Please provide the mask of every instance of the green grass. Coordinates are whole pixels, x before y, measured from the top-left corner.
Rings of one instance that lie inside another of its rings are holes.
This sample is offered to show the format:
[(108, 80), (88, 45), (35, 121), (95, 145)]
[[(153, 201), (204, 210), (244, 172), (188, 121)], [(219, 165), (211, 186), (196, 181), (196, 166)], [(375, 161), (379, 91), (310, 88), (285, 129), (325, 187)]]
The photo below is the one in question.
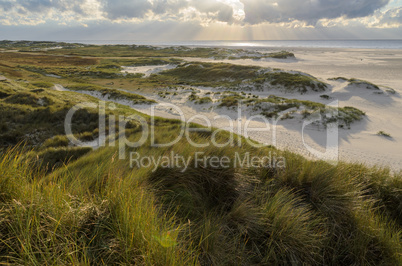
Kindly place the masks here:
[(13, 49), (19, 48), (20, 49), (24, 49), (31, 50), (48, 48), (57, 47), (72, 48), (82, 46), (81, 44), (67, 43), (61, 42), (41, 41), (17, 41), (3, 40), (1, 41), (0, 42), (0, 48)]
[(354, 79), (349, 79), (349, 84), (352, 85), (364, 86), (368, 89), (379, 90), (381, 89), (376, 85), (370, 82), (358, 79), (356, 79), (352, 78)]
[(98, 45), (91, 45), (73, 49), (60, 49), (56, 50), (48, 51), (48, 53), (57, 54), (66, 54), (84, 56), (111, 57), (180, 57), (201, 57), (222, 56), (219, 49), (211, 48), (194, 48), (194, 49), (186, 47), (172, 47), (160, 48), (151, 46), (139, 45), (141, 46), (133, 45)]
[[(63, 54), (82, 56), (111, 57), (133, 58), (137, 57), (148, 58), (154, 60), (165, 57), (197, 57), (204, 58), (227, 59), (252, 59), (273, 58), (280, 59), (295, 58), (294, 54), (286, 51), (263, 53), (245, 50), (245, 49), (208, 48), (197, 47), (193, 48), (183, 46), (169, 47), (157, 47), (146, 45), (86, 45), (72, 44), (69, 46), (61, 42), (59, 46), (64, 48), (45, 51), (49, 54)], [(29, 51), (33, 52), (38, 51), (37, 47), (30, 48), (25, 43), (16, 43), (12, 44), (8, 43), (4, 43), (3, 46), (9, 48), (13, 45), (17, 48), (22, 47), (24, 51)], [(38, 43), (37, 46), (42, 47), (43, 43)], [(57, 43), (47, 44), (57, 46)], [(2, 45), (0, 42), (0, 48)], [(30, 44), (33, 46), (36, 44)]]
[[(179, 264), (188, 264), (192, 262), (191, 254), (186, 254), (176, 247), (163, 247), (155, 237), (162, 237), (171, 231), (170, 236), (174, 240), (177, 236), (178, 228), (173, 226), (169, 218), (163, 218), (155, 204), (155, 201), (144, 186), (133, 180), (124, 184), (112, 181), (107, 185), (108, 189), (102, 192), (102, 196), (84, 192), (85, 188), (79, 192), (72, 187), (74, 182), (67, 173), (55, 177), (53, 182), (50, 177), (39, 181), (40, 175), (28, 170), (29, 166), (22, 167), (22, 158), (14, 157), (1, 158), (1, 205), (2, 211), (0, 215), (1, 230), (0, 259), (2, 263), (21, 264), (84, 264), (101, 263), (112, 264), (116, 263), (131, 264), (145, 263), (162, 265)], [(16, 173), (20, 178), (15, 178)]]
[[(98, 103), (97, 99), (93, 97), (72, 92), (61, 92), (46, 88), (43, 85), (41, 89), (31, 89), (38, 88), (31, 83), (21, 81), (11, 81), (8, 83), (3, 84), (0, 90), (5, 97), (0, 100), (0, 147), (12, 146), (22, 142), (31, 147), (42, 148), (59, 148), (68, 146), (68, 141), (64, 135), (65, 131), (64, 122), (67, 114), (70, 109), (77, 104), (85, 102)], [(73, 119), (72, 132), (79, 139), (85, 141), (90, 141), (95, 139), (99, 133), (99, 110), (95, 108), (84, 108), (79, 110), (74, 114)], [(112, 99), (121, 99), (128, 100), (136, 104), (150, 104), (154, 102), (139, 95), (116, 90), (90, 84), (79, 84), (73, 83), (72, 89), (77, 90), (98, 91), (104, 95), (108, 95)], [(111, 110), (107, 110), (106, 122), (108, 123), (108, 115), (113, 113)], [(127, 108), (126, 112), (135, 112), (131, 109)]]
[(293, 58), (296, 56), (293, 53), (285, 51), (280, 51), (282, 52), (270, 53), (268, 57), (278, 59), (282, 59)]
[[(13, 74), (12, 71), (14, 66), (23, 65), (30, 65), (39, 67), (50, 66), (54, 67), (69, 66), (87, 66), (94, 65), (99, 63), (99, 59), (77, 57), (75, 56), (58, 56), (41, 54), (25, 53), (9, 52), (5, 52), (0, 54), (1, 64), (4, 67), (8, 67), (10, 70), (8, 74)], [(14, 73), (16, 77), (19, 76), (18, 73)]]
[[(35, 93), (30, 92), (31, 87), (28, 83), (11, 81), (4, 90), (11, 94), (0, 101), (0, 124), (2, 127), (0, 134), (0, 146), (4, 146), (15, 145), (21, 141), (25, 141), (27, 145), (41, 145), (48, 139), (54, 136), (64, 134), (64, 120), (70, 108), (80, 102), (91, 102), (95, 100), (89, 96), (88, 97), (66, 92), (61, 92), (45, 89), (39, 92)], [(74, 116), (73, 134), (78, 134), (86, 133), (95, 134), (98, 124), (98, 112), (94, 109), (87, 108), (78, 111)]]
[(356, 108), (348, 106), (347, 106), (343, 108), (339, 108), (338, 118), (344, 121), (346, 125), (346, 126), (350, 127), (350, 126), (353, 122), (362, 120), (365, 115), (366, 115), (365, 112), (362, 111)]
[(110, 89), (103, 87), (91, 84), (75, 84), (73, 85), (68, 85), (68, 89), (75, 91), (86, 91), (99, 92), (104, 96), (108, 95), (110, 99), (123, 100), (129, 100), (134, 104), (151, 104), (156, 102), (153, 100), (148, 99), (140, 95), (119, 90), (115, 89)]
[[(232, 108), (236, 107), (240, 104), (245, 105), (248, 107), (253, 107), (253, 110), (268, 118), (278, 118), (281, 113), (282, 115), (281, 120), (294, 118), (293, 114), (297, 112), (301, 114), (303, 119), (309, 118), (313, 113), (318, 112), (323, 115), (322, 118), (322, 124), (326, 125), (333, 122), (338, 122), (339, 127), (344, 128), (350, 128), (352, 123), (362, 120), (366, 113), (356, 108), (352, 107), (336, 108), (337, 113), (336, 117), (328, 117), (324, 114), (330, 114), (334, 109), (327, 108), (324, 104), (305, 100), (291, 99), (271, 95), (266, 98), (261, 98), (229, 91), (224, 93), (220, 99), (219, 107), (223, 107)], [(193, 97), (198, 97), (194, 92)]]
[(54, 84), (49, 82), (41, 81), (36, 81), (38, 82), (33, 82), (32, 85), (36, 86), (34, 87), (45, 88), (50, 88), (54, 86)]
[[(253, 53), (251, 54), (247, 54), (249, 53), (245, 50), (239, 49), (233, 50), (231, 49), (226, 51), (229, 53), (232, 51), (232, 55), (226, 56), (224, 54), (217, 56), (214, 57), (217, 59), (228, 59), (232, 60), (243, 59), (250, 59), (257, 60), (265, 58), (283, 59), (294, 58), (296, 57), (293, 53), (285, 51), (276, 52), (268, 53), (250, 52)], [(252, 54), (256, 53), (257, 53), (257, 55), (253, 55)], [(243, 55), (240, 54), (245, 54)]]
[(211, 103), (213, 102), (211, 98), (209, 97), (201, 97), (194, 102), (197, 104), (206, 104)]
[(42, 147), (45, 148), (51, 148), (66, 147), (69, 145), (69, 141), (67, 137), (68, 136), (63, 135), (59, 135), (48, 139), (44, 142)]
[(203, 97), (199, 97), (195, 91), (193, 91), (188, 98), (188, 100), (193, 102), (197, 104), (204, 104), (211, 103), (214, 101), (209, 97), (207, 96)]
[[(106, 64), (102, 65), (93, 65), (88, 67), (80, 66), (46, 66), (24, 65), (20, 65), (19, 67), (28, 71), (45, 75), (50, 75), (48, 74), (59, 76), (65, 78), (75, 78), (79, 77), (80, 79), (89, 78), (95, 78), (114, 79), (123, 77), (123, 73), (120, 72), (120, 66), (116, 65), (109, 65)], [(130, 77), (135, 76), (132, 74), (127, 75)]]
[(385, 132), (386, 131), (379, 131), (377, 134), (377, 135), (386, 137), (391, 138), (391, 135), (390, 134)]
[(62, 166), (78, 159), (93, 150), (89, 147), (58, 147), (56, 148), (52, 147), (49, 148), (45, 148), (38, 152), (29, 153), (27, 156), (32, 157), (31, 161), (35, 161), (35, 167), (49, 171), (51, 171)]
[[(0, 264), (13, 265), (226, 265), (402, 265), (401, 229), (402, 173), (391, 173), (389, 169), (369, 168), (362, 165), (339, 162), (336, 166), (320, 161), (310, 161), (296, 154), (280, 151), (272, 147), (255, 148), (249, 145), (244, 138), (236, 136), (232, 146), (196, 148), (183, 138), (172, 147), (158, 148), (152, 147), (150, 138), (141, 147), (127, 148), (126, 155), (130, 152), (137, 152), (144, 156), (170, 156), (172, 152), (181, 156), (193, 158), (200, 151), (212, 161), (212, 156), (266, 156), (270, 154), (284, 158), (285, 166), (241, 167), (232, 160), (227, 167), (196, 167), (194, 158), (186, 170), (182, 167), (132, 168), (128, 160), (119, 160), (119, 146), (108, 146), (93, 150), (88, 148), (72, 147), (64, 133), (64, 119), (68, 109), (80, 102), (98, 102), (95, 98), (75, 92), (58, 92), (43, 86), (36, 87), (33, 82), (42, 78), (35, 75), (31, 83), (13, 80), (0, 85), (0, 138), (2, 146), (0, 152)], [(236, 100), (252, 105), (273, 104), (276, 111), (304, 107), (304, 113), (322, 110), (325, 106), (319, 103), (288, 99), (275, 96), (262, 99), (239, 93), (222, 91), (222, 100), (231, 107)], [(88, 108), (76, 113), (73, 120), (73, 133), (82, 140), (92, 140), (99, 134), (97, 110)], [(156, 143), (166, 143), (176, 138), (180, 132), (181, 121), (156, 117), (154, 126)], [(238, 73), (247, 76), (255, 72), (250, 67), (211, 66), (206, 69), (217, 80), (228, 75), (235, 80)], [(230, 139), (229, 132), (222, 131), (214, 136), (211, 132), (189, 132), (190, 139), (198, 144), (211, 143), (213, 136), (221, 145)], [(75, 90), (90, 90), (120, 97), (124, 92), (93, 85), (68, 81)], [(156, 75), (144, 81), (157, 84), (176, 82), (175, 78), (190, 80), (191, 74), (179, 74), (175, 77)], [(131, 141), (138, 140), (144, 131), (138, 124), (129, 124), (125, 135)], [(365, 113), (351, 106), (337, 110), (349, 120), (361, 118)], [(114, 116), (140, 114), (127, 107), (116, 104), (116, 109), (107, 113)], [(100, 68), (115, 71), (118, 66), (103, 61)], [(117, 52), (128, 47), (100, 47), (102, 51)], [(49, 106), (36, 105), (38, 99), (49, 98)], [(84, 52), (99, 52), (99, 48), (90, 46)], [(24, 140), (25, 146), (15, 145)], [(142, 115), (149, 124), (150, 117)], [(22, 77), (30, 77), (21, 70)]]
[(350, 80), (344, 77), (336, 77), (334, 78), (329, 78), (328, 80), (343, 81), (348, 81)]
[[(27, 146), (38, 148), (66, 147), (68, 142), (65, 136), (65, 129), (64, 124), (67, 114), (72, 107), (80, 103), (86, 103), (88, 102), (96, 104), (99, 102), (96, 98), (74, 92), (61, 92), (50, 89), (42, 89), (35, 93), (30, 92), (32, 87), (30, 83), (11, 81), (4, 88), (0, 88), (0, 92), (7, 92), (8, 96), (0, 100), (0, 147), (17, 145), (16, 144), (24, 141)], [(72, 132), (78, 139), (85, 141), (91, 141), (98, 137), (99, 131), (99, 110), (96, 108), (84, 108), (75, 112), (73, 117)], [(151, 103), (146, 99), (141, 96), (126, 93), (132, 97), (132, 102), (143, 103)], [(109, 130), (109, 115), (114, 113), (109, 108), (106, 112), (106, 121), (107, 125), (106, 130)], [(136, 112), (130, 108), (120, 106), (120, 115), (122, 107), (124, 112), (132, 114)], [(115, 95), (113, 89), (109, 94), (118, 98), (124, 96), (117, 91)], [(76, 87), (78, 89), (85, 89), (85, 85)], [(93, 89), (99, 87), (94, 86)]]
[[(41, 98), (36, 95), (32, 93), (16, 93), (4, 99), (5, 103), (22, 105), (33, 106), (31, 107), (47, 106), (49, 105), (53, 102), (47, 97), (45, 97)], [(41, 105), (41, 101), (43, 102)]]
[(195, 93), (197, 92), (192, 92), (188, 98), (189, 101), (195, 101), (199, 99), (199, 96)]
[[(254, 148), (243, 142), (241, 146), (218, 148), (212, 146), (199, 150), (183, 139), (173, 147), (156, 149), (150, 146), (148, 141), (142, 147), (129, 149), (148, 156), (169, 155), (172, 151), (186, 157), (201, 151), (207, 156), (233, 156), (237, 152), (242, 156), (249, 152), (253, 155), (262, 156), (272, 152), (286, 159), (286, 168), (240, 168), (232, 163), (229, 168), (190, 167), (185, 171), (181, 168), (157, 168), (155, 172), (148, 168), (130, 168), (128, 161), (117, 159), (118, 147), (107, 147), (92, 151), (87, 148), (69, 148), (65, 136), (56, 136), (44, 142), (42, 149), (27, 152), (18, 148), (2, 151), (0, 162), (0, 235), (0, 262), (12, 264), (155, 264), (161, 265), (236, 264), (282, 264), (295, 263), (315, 265), (348, 263), (353, 264), (398, 264), (401, 260), (398, 250), (400, 246), (399, 206), (401, 179), (397, 176), (393, 177), (384, 170), (368, 169), (362, 166), (343, 164), (332, 166), (322, 162), (311, 162), (292, 153), (278, 151), (272, 148)], [(155, 128), (156, 143), (165, 143), (179, 134), (180, 122), (157, 118)], [(189, 135), (195, 143), (211, 142), (211, 134), (194, 132)], [(61, 104), (58, 98), (68, 94), (70, 98), (79, 97), (74, 93), (45, 91), (54, 101), (53, 105)], [(227, 131), (217, 135), (217, 143), (225, 143), (229, 137)], [(130, 140), (137, 139), (142, 132), (134, 129), (128, 133)], [(282, 103), (286, 99), (273, 96), (265, 100), (273, 103)], [(37, 107), (24, 107), (27, 114), (35, 111)], [(120, 106), (114, 112), (124, 114), (127, 110)], [(248, 97), (226, 92), (227, 97)]]
[(309, 91), (320, 92), (326, 90), (327, 84), (322, 82), (311, 76), (300, 74), (295, 74), (284, 72), (273, 72), (261, 73), (262, 68), (254, 66), (245, 66), (221, 63), (204, 63), (195, 62), (179, 65), (177, 68), (161, 72), (160, 75), (171, 77), (179, 84), (193, 85), (195, 86), (218, 87), (228, 88), (241, 90), (244, 84), (257, 88), (265, 85), (282, 87), (286, 92), (298, 92), (303, 94)]
[(291, 92), (298, 92), (302, 94), (306, 93), (310, 90), (317, 92), (321, 92), (326, 90), (327, 84), (319, 81), (315, 78), (307, 75), (300, 74), (296, 74), (284, 72), (269, 72), (260, 77), (256, 80), (261, 83), (266, 82), (270, 83), (273, 86), (283, 86), (286, 91)]
[(235, 96), (229, 96), (222, 98), (221, 103), (218, 105), (221, 107), (238, 107), (236, 106), (240, 103), (239, 100), (241, 98), (239, 98)]
[(368, 89), (376, 90), (380, 90), (379, 86), (368, 81), (363, 80), (359, 79), (355, 79), (355, 78), (348, 79), (344, 77), (338, 77), (334, 78), (330, 78), (329, 80), (344, 81), (350, 82), (349, 83), (349, 85), (354, 85), (366, 87)]
[(245, 101), (246, 101), (246, 97), (236, 92), (232, 92), (228, 91), (229, 92), (224, 92), (221, 98), (220, 97), (220, 102), (219, 107), (226, 107), (230, 108), (232, 107), (236, 107), (241, 103)]
[[(338, 265), (347, 262), (351, 264), (379, 264), (398, 265), (401, 261), (400, 225), (398, 225), (401, 181), (400, 176), (394, 178), (384, 170), (342, 163), (335, 167), (322, 162), (312, 162), (290, 153), (284, 153), (267, 148), (253, 149), (246, 145), (242, 147), (210, 148), (203, 149), (206, 155), (233, 156), (234, 152), (244, 153), (248, 151), (255, 155), (264, 155), (270, 150), (285, 157), (287, 167), (283, 169), (269, 168), (203, 168), (190, 166), (184, 173), (181, 168), (160, 168), (153, 172), (149, 169), (128, 168), (127, 161), (118, 160), (115, 156), (117, 149), (111, 147), (92, 152), (46, 176), (42, 171), (35, 171), (17, 150), (4, 151), (0, 161), (0, 188), (1, 226), (0, 261), (7, 263), (32, 264), (104, 263), (109, 264), (175, 264), (185, 265), (212, 264), (222, 265), (233, 264), (268, 264), (272, 265), (295, 263), (314, 265)], [(197, 149), (182, 141), (171, 148), (154, 149), (146, 145), (135, 150), (143, 154), (157, 156), (174, 152), (185, 156), (194, 154)], [(175, 134), (176, 129), (167, 130), (167, 121), (157, 129), (156, 136)], [(209, 136), (191, 135), (195, 141), (206, 141)]]
[(177, 68), (161, 72), (160, 75), (172, 77), (177, 80), (177, 84), (184, 84), (198, 86), (205, 86), (218, 87), (226, 85), (231, 86), (237, 85), (244, 79), (250, 79), (257, 76), (257, 71), (261, 68), (253, 66), (244, 66), (221, 63), (201, 63), (195, 62), (193, 63), (188, 63), (180, 65)]

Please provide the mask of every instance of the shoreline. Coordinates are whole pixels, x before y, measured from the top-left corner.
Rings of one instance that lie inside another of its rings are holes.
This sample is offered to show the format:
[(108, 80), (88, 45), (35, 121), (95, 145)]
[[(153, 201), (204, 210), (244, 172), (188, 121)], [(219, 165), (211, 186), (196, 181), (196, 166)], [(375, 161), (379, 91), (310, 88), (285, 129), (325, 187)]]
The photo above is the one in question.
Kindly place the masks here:
[[(222, 48), (234, 49), (241, 48), (276, 48), (280, 49), (307, 48), (320, 48), (361, 49), (402, 49), (402, 39), (336, 39), (330, 40), (326, 39), (318, 40), (181, 40), (173, 42), (153, 40), (71, 40), (57, 40), (54, 42), (78, 43), (94, 45), (144, 45), (169, 47), (174, 46)], [(369, 45), (361, 45), (364, 43), (382, 43), (377, 47), (366, 47)], [(386, 48), (382, 46), (386, 45), (389, 46), (390, 41), (392, 43), (400, 43), (395, 47)], [(340, 44), (338, 45), (329, 46), (324, 44), (332, 44), (330, 43)]]

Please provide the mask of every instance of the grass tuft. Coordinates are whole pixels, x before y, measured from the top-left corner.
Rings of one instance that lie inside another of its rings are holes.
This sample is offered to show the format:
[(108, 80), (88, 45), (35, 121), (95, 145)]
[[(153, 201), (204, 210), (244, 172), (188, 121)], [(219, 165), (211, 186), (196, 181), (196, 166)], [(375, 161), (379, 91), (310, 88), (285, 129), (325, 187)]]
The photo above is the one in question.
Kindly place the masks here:
[(107, 97), (111, 99), (122, 100), (128, 100), (132, 102), (134, 104), (151, 104), (156, 102), (154, 100), (150, 100), (140, 95), (119, 90), (115, 89), (110, 89), (103, 87), (95, 85), (89, 84), (76, 84), (74, 85), (70, 85), (69, 84), (68, 89), (75, 91), (82, 91), (99, 92), (104, 96), (109, 96)]
[(382, 136), (389, 138), (391, 138), (391, 135), (390, 134), (385, 132), (386, 131), (381, 131), (377, 132), (377, 135)]

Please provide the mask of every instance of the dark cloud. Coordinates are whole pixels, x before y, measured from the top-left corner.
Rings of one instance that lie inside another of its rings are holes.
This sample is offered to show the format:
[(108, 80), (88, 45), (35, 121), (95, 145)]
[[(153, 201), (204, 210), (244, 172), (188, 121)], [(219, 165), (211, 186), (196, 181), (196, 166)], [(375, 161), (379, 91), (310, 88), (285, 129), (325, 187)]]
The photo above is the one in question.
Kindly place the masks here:
[(152, 9), (152, 4), (147, 0), (133, 0), (129, 1), (125, 0), (105, 0), (103, 10), (106, 16), (112, 20), (116, 19), (125, 18), (143, 18), (148, 11)]
[(377, 11), (388, 4), (390, 0), (242, 0), (237, 4), (236, 13), (243, 4), (245, 17), (243, 22), (238, 16), (234, 19), (234, 11), (231, 5), (215, 0), (96, 0), (99, 5), (95, 5), (93, 10), (87, 5), (87, 0), (78, 1), (74, 0), (0, 0), (1, 15), (11, 21), (17, 21), (34, 14), (38, 21), (46, 20), (46, 13), (55, 9), (62, 18), (66, 13), (73, 14), (74, 20), (101, 20), (105, 19), (112, 21), (137, 18), (139, 23), (146, 20), (150, 14), (156, 15), (158, 20), (168, 23), (168, 21), (187, 21), (187, 23), (213, 22), (218, 21), (230, 23), (258, 24), (266, 22), (273, 23), (303, 21), (310, 25), (317, 25), (317, 21), (321, 19), (332, 19), (341, 17), (352, 18), (364, 17), (375, 14), (379, 26), (383, 24), (394, 25), (401, 22), (401, 14), (400, 7), (384, 13)]
[(150, 41), (192, 39), (203, 29), (199, 24), (191, 22), (163, 21), (156, 21), (137, 23), (114, 23), (110, 21), (105, 21), (101, 22), (92, 22), (87, 24), (86, 28), (77, 23), (73, 25), (60, 25), (50, 22), (43, 24), (34, 26), (28, 25), (20, 25), (4, 26), (0, 25), (1, 38), (15, 40), (38, 40), (61, 41), (82, 42), (94, 40), (110, 40), (112, 44), (114, 40), (130, 41), (141, 40), (146, 40)]
[(323, 18), (330, 19), (341, 17), (353, 18), (364, 17), (372, 14), (380, 8), (388, 4), (390, 0), (239, 0), (244, 4), (245, 18), (245, 22), (251, 24), (256, 24), (266, 22), (278, 23), (279, 22), (291, 22), (295, 20), (304, 21), (314, 25), (318, 20)]
[(113, 20), (120, 19), (141, 18), (145, 18), (149, 12), (160, 15), (165, 15), (169, 17), (175, 17), (176, 19), (180, 19), (180, 15), (179, 11), (189, 7), (193, 8), (206, 18), (219, 21), (230, 22), (233, 20), (233, 8), (226, 4), (213, 0), (156, 0), (152, 1), (144, 0), (103, 0), (103, 10), (106, 17)]
[(84, 1), (81, 2), (72, 0), (17, 0), (15, 1), (0, 1), (0, 8), (5, 11), (9, 11), (13, 9), (16, 9), (18, 13), (23, 14), (30, 13), (28, 12), (35, 13), (47, 13), (50, 9), (54, 9), (58, 10), (62, 12), (68, 11), (72, 11), (79, 14), (83, 14), (84, 13), (81, 5)]

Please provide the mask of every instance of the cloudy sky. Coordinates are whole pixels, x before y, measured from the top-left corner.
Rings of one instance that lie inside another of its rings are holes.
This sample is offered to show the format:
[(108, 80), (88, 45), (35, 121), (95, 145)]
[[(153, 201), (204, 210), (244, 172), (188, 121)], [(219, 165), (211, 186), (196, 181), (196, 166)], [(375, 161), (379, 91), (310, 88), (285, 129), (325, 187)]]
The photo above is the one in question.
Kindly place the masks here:
[(189, 40), (252, 40), (347, 39), (402, 39), (402, 0), (80, 0), (0, 0), (0, 39), (63, 40), (138, 40), (172, 41)]

